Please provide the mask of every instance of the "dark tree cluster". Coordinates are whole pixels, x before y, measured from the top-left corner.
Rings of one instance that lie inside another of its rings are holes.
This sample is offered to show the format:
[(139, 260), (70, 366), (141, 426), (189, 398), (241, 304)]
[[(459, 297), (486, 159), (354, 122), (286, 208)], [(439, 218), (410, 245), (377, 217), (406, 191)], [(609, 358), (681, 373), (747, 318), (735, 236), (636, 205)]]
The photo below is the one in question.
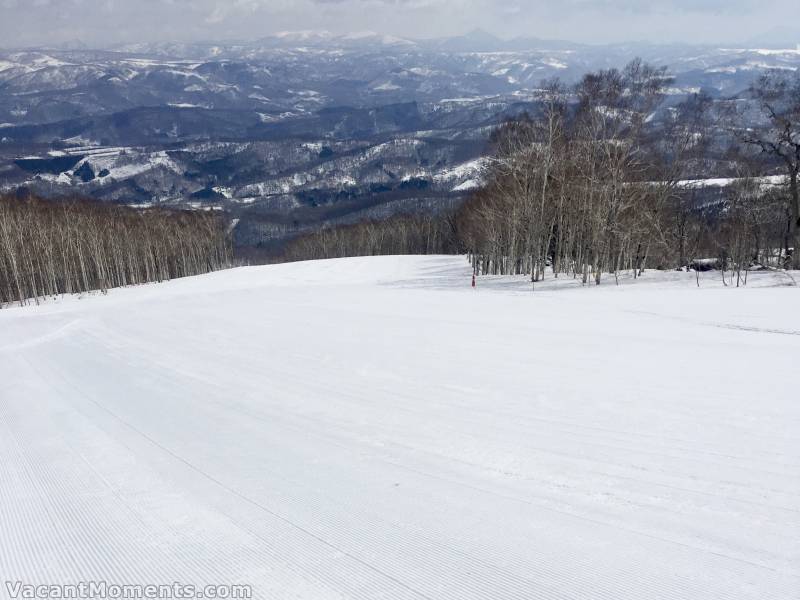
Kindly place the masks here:
[(530, 274), (535, 282), (543, 276), (549, 264), (557, 274), (569, 272), (598, 283), (603, 272), (616, 272), (624, 268), (640, 270), (651, 249), (657, 217), (671, 191), (667, 181), (652, 182), (657, 165), (654, 154), (648, 151), (648, 119), (660, 102), (667, 79), (665, 72), (635, 61), (622, 71), (613, 69), (587, 75), (572, 91), (555, 81), (543, 93), (539, 113), (501, 128), (496, 135), (496, 155), (486, 175), (486, 186), (461, 210), (459, 226), (478, 273)]
[(785, 246), (788, 250), (790, 243), (797, 251), (793, 254), (792, 267), (800, 270), (800, 74), (788, 74), (781, 72), (768, 72), (760, 78), (757, 84), (750, 91), (758, 104), (765, 122), (762, 127), (746, 128), (743, 137), (746, 143), (759, 149), (762, 159), (773, 160), (777, 162), (782, 173), (786, 176), (787, 188), (785, 207), (788, 223)]
[[(555, 82), (543, 91), (540, 112), (501, 127), (495, 136), (496, 154), (486, 176), (486, 184), (459, 212), (457, 229), (478, 273), (529, 274), (534, 282), (542, 278), (548, 265), (556, 276), (566, 273), (599, 283), (603, 274), (628, 270), (639, 276), (647, 262), (659, 268), (693, 267), (701, 259), (738, 272), (754, 267), (800, 267), (800, 253), (792, 253), (798, 241), (798, 172), (800, 168), (800, 78), (768, 73), (750, 91), (761, 111), (762, 123), (757, 128), (749, 125), (754, 116), (737, 114), (737, 103), (714, 102), (701, 94), (660, 112), (668, 79), (664, 71), (634, 60), (622, 72), (614, 69), (589, 74), (571, 90)], [(714, 192), (693, 180), (714, 178), (723, 164), (728, 178)]]
[[(713, 99), (699, 92), (679, 104), (666, 101), (670, 79), (665, 70), (634, 60), (624, 68), (587, 73), (574, 87), (554, 81), (544, 83), (534, 110), (497, 128), (491, 140), (493, 150), (480, 187), (458, 210), (431, 215), (400, 215), (389, 219), (328, 227), (296, 238), (286, 246), (283, 260), (307, 260), (362, 255), (468, 253), (476, 274), (525, 274), (535, 283), (546, 275), (568, 275), (599, 284), (604, 275), (628, 271), (638, 277), (647, 266), (664, 269), (684, 268), (733, 270), (738, 279), (751, 268), (800, 268), (800, 172), (800, 74), (771, 71), (758, 79), (745, 98)], [(227, 267), (232, 260), (224, 221), (211, 213), (155, 209), (142, 210), (75, 200), (45, 201), (33, 198), (0, 197), (0, 303), (170, 279)], [(710, 186), (696, 182), (723, 177), (724, 182)]]
[[(503, 124), (492, 136), (494, 150), (481, 187), (454, 215), (364, 223), (328, 229), (297, 239), (287, 253), (292, 260), (363, 254), (422, 254), (434, 252), (468, 252), (477, 274), (527, 274), (535, 283), (547, 274), (566, 274), (599, 284), (603, 275), (629, 271), (637, 278), (647, 265), (662, 269), (686, 268), (731, 270), (740, 275), (753, 267), (768, 268), (800, 267), (800, 252), (792, 252), (800, 240), (800, 199), (797, 194), (800, 169), (800, 76), (767, 73), (750, 89), (749, 102), (715, 101), (700, 92), (677, 105), (665, 105), (665, 89), (671, 82), (665, 71), (635, 60), (622, 70), (611, 69), (588, 74), (574, 87), (553, 80), (541, 90), (537, 111)], [(710, 186), (700, 183), (723, 173), (724, 181)], [(757, 114), (741, 114), (740, 104), (755, 108)]]
[(200, 274), (227, 267), (231, 261), (230, 245), (225, 223), (219, 217), (209, 213), (169, 210), (155, 208), (139, 209), (76, 199), (53, 201), (30, 197), (0, 196), (0, 304), (15, 302), (23, 304), (49, 296), (100, 290)]
[(383, 221), (365, 221), (353, 224), (326, 228), (297, 238), (288, 244), (283, 256), (284, 260), (293, 261), (336, 258), (354, 256), (428, 254), (449, 254), (458, 252), (457, 240), (452, 228), (453, 224), (451, 219), (444, 216), (422, 216), (398, 215)]

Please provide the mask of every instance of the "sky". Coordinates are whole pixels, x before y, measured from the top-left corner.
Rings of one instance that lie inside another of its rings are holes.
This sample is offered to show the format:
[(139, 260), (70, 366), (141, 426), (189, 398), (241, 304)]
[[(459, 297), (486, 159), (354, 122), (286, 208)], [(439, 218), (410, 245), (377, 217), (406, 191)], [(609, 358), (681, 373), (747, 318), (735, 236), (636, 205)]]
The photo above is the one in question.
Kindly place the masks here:
[(280, 31), (317, 30), (345, 33), (366, 31), (411, 38), (425, 38), (458, 35), (479, 27), (504, 39), (519, 36), (569, 40), (584, 43), (608, 43), (634, 41), (736, 44), (756, 38), (800, 42), (800, 26), (786, 28), (787, 14), (798, 24), (798, 0), (367, 0), (0, 0), (0, 47), (33, 46), (78, 41), (97, 48), (128, 42), (252, 40)]

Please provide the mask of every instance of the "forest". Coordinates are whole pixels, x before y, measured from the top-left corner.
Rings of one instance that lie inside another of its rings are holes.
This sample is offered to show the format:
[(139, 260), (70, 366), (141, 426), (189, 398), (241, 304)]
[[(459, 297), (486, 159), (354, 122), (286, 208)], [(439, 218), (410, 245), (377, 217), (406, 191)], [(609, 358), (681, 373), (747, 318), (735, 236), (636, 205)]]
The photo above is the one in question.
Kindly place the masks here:
[[(541, 91), (538, 111), (504, 123), (492, 136), (492, 159), (483, 175), (484, 183), (460, 209), (430, 218), (401, 216), (384, 223), (367, 222), (322, 230), (297, 239), (287, 249), (286, 258), (292, 260), (364, 254), (469, 253), (476, 274), (528, 274), (535, 283), (547, 273), (566, 274), (599, 284), (605, 275), (627, 270), (639, 275), (647, 266), (660, 269), (718, 269), (734, 271), (739, 282), (742, 272), (754, 268), (800, 268), (800, 253), (794, 253), (800, 230), (798, 175), (800, 168), (800, 76), (767, 72), (748, 91), (748, 102), (716, 100), (698, 92), (676, 105), (664, 106), (670, 79), (665, 70), (634, 60), (622, 70), (611, 69), (588, 74), (572, 88), (557, 81), (546, 82)], [(725, 176), (710, 187), (701, 184), (722, 172)]]
[[(667, 92), (671, 80), (666, 71), (635, 59), (624, 68), (588, 73), (573, 87), (556, 80), (543, 83), (535, 110), (501, 124), (490, 137), (490, 156), (479, 187), (459, 209), (323, 227), (288, 242), (278, 260), (291, 261), (380, 254), (468, 254), (476, 275), (528, 275), (534, 284), (547, 275), (566, 275), (597, 284), (624, 271), (639, 276), (646, 268), (729, 271), (738, 285), (751, 269), (800, 269), (800, 190), (800, 74), (771, 71), (761, 76), (742, 97), (720, 100), (699, 92), (676, 103)], [(41, 199), (24, 194), (0, 196), (0, 304), (37, 302), (43, 297), (167, 280), (229, 267), (234, 259), (226, 218), (213, 212), (131, 207), (78, 199)]]
[(79, 199), (45, 200), (30, 196), (0, 195), (0, 305), (17, 301), (22, 305), (55, 295), (94, 291), (200, 274), (230, 266), (232, 258), (226, 222), (218, 216), (210, 213), (151, 208), (141, 209)]

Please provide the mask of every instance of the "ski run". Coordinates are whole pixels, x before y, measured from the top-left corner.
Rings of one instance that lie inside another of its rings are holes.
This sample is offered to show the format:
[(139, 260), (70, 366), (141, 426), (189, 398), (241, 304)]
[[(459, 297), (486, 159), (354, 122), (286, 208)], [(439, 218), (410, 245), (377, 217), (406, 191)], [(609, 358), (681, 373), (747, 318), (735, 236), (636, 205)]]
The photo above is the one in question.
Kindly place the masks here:
[(759, 600), (800, 598), (800, 412), (797, 381), (800, 350), (800, 292), (787, 273), (750, 273), (746, 287), (723, 286), (720, 273), (679, 273), (646, 272), (640, 280), (583, 287), (573, 278), (546, 279), (533, 293), (523, 277), (480, 278), (474, 291), (465, 257), (373, 257), (243, 268), (192, 278), (0, 310), (0, 598), (11, 597), (6, 581), (48, 585), (100, 580), (117, 584), (249, 584), (256, 599), (558, 600)]

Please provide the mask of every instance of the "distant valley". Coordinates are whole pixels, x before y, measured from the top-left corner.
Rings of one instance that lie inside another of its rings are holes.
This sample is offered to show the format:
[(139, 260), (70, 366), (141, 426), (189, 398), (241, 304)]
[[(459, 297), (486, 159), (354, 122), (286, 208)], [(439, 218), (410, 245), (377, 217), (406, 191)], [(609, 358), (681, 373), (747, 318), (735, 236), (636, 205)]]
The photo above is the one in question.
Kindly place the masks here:
[(343, 36), (303, 32), (277, 35), (253, 42), (222, 44), (141, 44), (102, 50), (59, 48), (0, 51), (0, 190), (26, 189), (44, 196), (75, 194), (130, 205), (163, 204), (229, 212), (237, 245), (269, 249), (291, 235), (326, 223), (385, 217), (400, 212), (437, 211), (458, 204), (479, 182), (490, 132), (503, 120), (535, 109), (537, 88), (553, 76), (572, 83), (589, 70), (621, 66), (636, 55), (656, 65), (667, 65), (674, 78), (665, 108), (700, 90), (717, 99), (742, 96), (751, 82), (766, 69), (800, 69), (800, 49), (723, 49), (710, 47), (627, 45), (601, 47), (523, 39), (503, 41), (480, 32), (461, 37), (420, 42), (370, 34)]

